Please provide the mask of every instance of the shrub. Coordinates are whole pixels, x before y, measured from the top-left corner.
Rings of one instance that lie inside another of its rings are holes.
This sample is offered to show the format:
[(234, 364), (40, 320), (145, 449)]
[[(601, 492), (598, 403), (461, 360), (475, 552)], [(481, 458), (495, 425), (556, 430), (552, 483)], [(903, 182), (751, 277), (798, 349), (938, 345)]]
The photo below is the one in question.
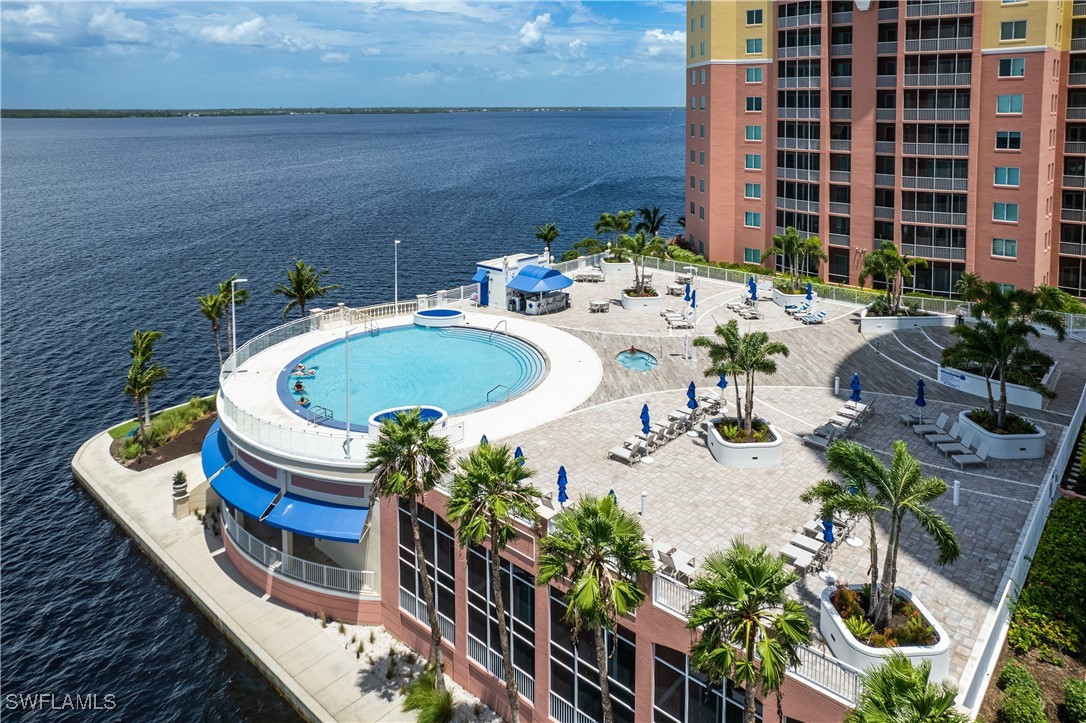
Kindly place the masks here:
[(1000, 708), (1000, 719), (1006, 723), (1047, 723), (1043, 702), (1038, 691), (1026, 687), (1019, 686), (1006, 688)]
[(892, 631), (888, 630), (884, 633), (874, 632), (869, 636), (867, 643), (869, 646), (879, 648), (891, 648), (899, 646), (893, 635)]
[(1063, 630), (1067, 636), (1062, 638), (1067, 652), (1075, 652), (1086, 637), (1086, 607), (1081, 602), (1086, 599), (1086, 546), (1081, 543), (1086, 537), (1086, 500), (1060, 499), (1052, 507), (1046, 527), (1038, 544), (1026, 584), (1016, 602), (1014, 618), (1023, 619), (1020, 610), (1035, 611), (1050, 620), (1065, 624), (1066, 628), (1057, 627), (1057, 632)]
[(1086, 723), (1086, 680), (1074, 679), (1070, 679), (1065, 682), (1065, 718), (1070, 723)]
[(864, 611), (861, 605), (860, 596), (859, 592), (843, 585), (839, 585), (835, 591), (831, 594), (831, 601), (839, 614), (844, 619), (855, 617), (863, 617)]
[(1016, 659), (1010, 659), (1002, 668), (997, 679), (997, 684), (999, 688), (1005, 690), (1014, 687), (1019, 687), (1032, 688), (1037, 690), (1038, 696), (1040, 693), (1039, 688), (1035, 680), (1026, 668), (1020, 664)]
[(434, 670), (430, 666), (420, 677), (408, 684), (406, 688), (406, 695), (403, 706), (404, 711), (417, 711), (417, 717), (418, 723), (448, 723), (453, 720), (454, 709), (451, 691), (439, 692), (436, 687)]
[(1065, 621), (1053, 619), (1034, 605), (1025, 601), (1015, 605), (1011, 624), (1008, 634), (1008, 642), (1016, 652), (1023, 653), (1038, 648), (1045, 652), (1050, 652), (1053, 648), (1060, 651), (1072, 651), (1077, 649), (1078, 641), (1074, 631)]
[(918, 612), (907, 619), (906, 623), (894, 631), (894, 635), (899, 645), (905, 646), (916, 645), (930, 645), (934, 643), (936, 637), (934, 629), (924, 619)]
[(874, 628), (872, 624), (859, 615), (854, 615), (843, 620), (845, 626), (852, 635), (859, 641), (866, 642), (870, 636), (874, 632)]

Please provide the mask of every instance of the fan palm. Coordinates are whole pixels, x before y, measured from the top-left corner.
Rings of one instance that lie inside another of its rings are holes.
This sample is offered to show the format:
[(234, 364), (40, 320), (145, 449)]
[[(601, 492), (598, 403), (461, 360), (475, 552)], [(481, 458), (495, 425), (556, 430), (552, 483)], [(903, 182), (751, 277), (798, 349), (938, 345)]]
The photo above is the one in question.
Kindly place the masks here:
[(787, 669), (798, 664), (798, 648), (811, 641), (811, 624), (801, 604), (787, 595), (784, 590), (798, 578), (794, 573), (786, 569), (784, 559), (768, 552), (765, 546), (753, 548), (737, 537), (728, 551), (711, 553), (705, 557), (702, 573), (695, 578), (690, 587), (703, 595), (690, 609), (687, 625), (697, 637), (690, 649), (691, 665), (702, 671), (714, 682), (729, 678), (745, 688), (744, 723), (753, 723), (756, 719), (756, 690), (778, 693), (778, 709), (780, 705), (779, 694)]
[(287, 282), (277, 284), (273, 292), (284, 296), (289, 300), (281, 316), (285, 318), (290, 311), (296, 307), (300, 309), (303, 319), (306, 313), (306, 306), (309, 301), (326, 296), (327, 292), (341, 288), (339, 284), (321, 285), (321, 278), (329, 273), (328, 269), (319, 270), (304, 261), (296, 259), (293, 268), (287, 270)]
[[(869, 616), (875, 628), (882, 630), (889, 624), (897, 575), (897, 564), (903, 523), (906, 517), (912, 517), (935, 543), (938, 550), (936, 565), (948, 565), (959, 558), (961, 547), (949, 523), (928, 504), (946, 492), (947, 485), (941, 478), (922, 476), (919, 461), (909, 452), (906, 443), (900, 440), (894, 441), (892, 461), (889, 468), (870, 450), (852, 441), (838, 440), (831, 444), (827, 452), (827, 468), (841, 477), (842, 481), (823, 480), (801, 494), (801, 500), (820, 503), (822, 515), (828, 517), (841, 510), (868, 518), (872, 561), (870, 585)], [(885, 523), (888, 539), (881, 574), (877, 563), (876, 518), (889, 516)]]
[(638, 577), (653, 572), (653, 564), (645, 550), (644, 535), (639, 518), (619, 508), (612, 495), (601, 498), (585, 496), (573, 508), (567, 508), (553, 518), (554, 531), (540, 540), (538, 585), (545, 585), (557, 578), (566, 578), (572, 583), (565, 597), (567, 605), (566, 619), (572, 627), (575, 638), (585, 627), (594, 635), (604, 723), (614, 723), (608, 677), (608, 658), (605, 648), (604, 630), (616, 633), (618, 618), (636, 610), (645, 600), (646, 592), (638, 583)]
[(846, 723), (965, 723), (970, 719), (954, 709), (957, 689), (947, 684), (938, 685), (929, 681), (931, 662), (926, 660), (916, 667), (902, 654), (894, 653), (880, 666), (861, 673), (861, 692), (855, 708), (848, 713), (845, 719)]
[(901, 254), (893, 241), (883, 240), (877, 248), (865, 256), (860, 275), (861, 286), (869, 277), (880, 276), (886, 280), (887, 301), (892, 315), (897, 315), (900, 311), (904, 283), (913, 279), (913, 269), (918, 266), (927, 266), (927, 261), (921, 258), (909, 257)]
[(643, 231), (650, 238), (658, 236), (663, 224), (667, 217), (667, 214), (661, 214), (658, 207), (654, 207), (650, 209), (646, 207), (638, 208), (638, 213), (641, 219), (636, 225), (634, 231)]
[[(247, 289), (237, 287), (235, 281), (240, 277), (235, 273), (229, 278), (218, 285), (218, 294), (223, 298), (224, 310), (230, 308), (232, 300), (234, 307), (244, 305), (249, 299), (250, 293)], [(235, 350), (233, 347), (235, 336), (233, 332), (233, 316), (232, 314), (227, 317), (227, 336), (230, 340), (230, 354), (232, 355)]]
[(726, 324), (716, 326), (714, 333), (721, 341), (715, 341), (709, 337), (701, 336), (697, 337), (692, 341), (695, 346), (708, 349), (711, 365), (707, 367), (704, 373), (706, 377), (731, 376), (736, 399), (736, 406), (735, 411), (737, 424), (743, 417), (738, 383), (739, 375), (745, 371), (738, 363), (739, 356), (740, 338), (738, 321), (733, 319)]
[(221, 320), (227, 310), (225, 300), (221, 294), (208, 294), (197, 297), (200, 308), (201, 314), (210, 321), (214, 338), (220, 371), (223, 365), (223, 360), (220, 337), (221, 325)]
[(519, 700), (509, 643), (509, 628), (512, 621), (506, 621), (506, 609), (500, 575), (501, 565), (500, 554), (517, 535), (512, 518), (534, 519), (534, 499), (542, 495), (526, 481), (535, 474), (515, 458), (507, 445), (482, 444), (471, 451), (467, 458), (461, 459), (451, 487), (448, 509), (449, 521), (458, 523), (458, 540), (462, 546), (489, 544), (491, 582), (497, 618), (504, 673), (512, 723), (519, 721)]
[(545, 248), (553, 248), (553, 242), (560, 236), (560, 232), (554, 223), (549, 223), (544, 226), (535, 226), (536, 232), (534, 237), (543, 242)]
[(628, 253), (633, 260), (635, 276), (634, 280), (635, 288), (635, 294), (640, 296), (645, 290), (646, 286), (644, 278), (644, 268), (647, 257), (662, 258), (666, 249), (666, 241), (657, 235), (649, 239), (644, 231), (639, 231), (631, 236), (625, 234), (621, 236), (621, 248)]
[(432, 435), (435, 420), (425, 421), (421, 418), (421, 409), (397, 412), (381, 423), (378, 437), (368, 448), (369, 465), (367, 471), (377, 471), (373, 485), (373, 494), (375, 498), (397, 496), (408, 500), (417, 569), (428, 613), (433, 650), (432, 663), (437, 672), (435, 684), (438, 690), (444, 691), (442, 639), (433, 590), (425, 554), (422, 544), (418, 519), (418, 506), (424, 495), (435, 487), (449, 470), (451, 451), (448, 440), (444, 437)]

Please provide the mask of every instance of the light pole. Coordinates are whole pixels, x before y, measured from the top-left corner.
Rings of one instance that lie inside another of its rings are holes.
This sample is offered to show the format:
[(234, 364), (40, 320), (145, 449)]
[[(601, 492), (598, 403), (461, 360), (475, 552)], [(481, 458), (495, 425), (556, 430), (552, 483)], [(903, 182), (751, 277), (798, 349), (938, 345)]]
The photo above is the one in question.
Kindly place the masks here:
[(240, 283), (245, 283), (249, 280), (247, 278), (231, 278), (230, 286), (231, 292), (230, 297), (231, 319), (231, 356), (236, 350), (236, 329), (235, 306), (235, 284)]
[(394, 242), (394, 304), (398, 305), (398, 248), (401, 242), (398, 238)]
[(350, 458), (351, 430), (350, 399), (349, 376), (349, 344), (350, 334), (358, 327), (352, 327), (345, 332), (345, 407), (346, 429), (346, 435), (343, 446), (345, 457)]

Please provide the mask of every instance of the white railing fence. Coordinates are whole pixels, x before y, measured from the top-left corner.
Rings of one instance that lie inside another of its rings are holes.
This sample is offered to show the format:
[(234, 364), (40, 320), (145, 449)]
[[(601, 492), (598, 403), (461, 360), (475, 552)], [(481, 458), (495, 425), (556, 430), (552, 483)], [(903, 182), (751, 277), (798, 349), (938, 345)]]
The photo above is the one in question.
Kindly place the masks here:
[[(469, 634), (468, 639), (468, 657), (483, 666), (491, 675), (504, 683), (505, 679), (504, 668), (504, 656), (499, 652), (491, 650), (481, 641)], [(534, 679), (514, 664), (513, 668), (514, 678), (517, 686), (518, 694), (530, 702), (534, 702), (535, 696), (535, 684)]]
[(370, 571), (341, 568), (308, 561), (285, 553), (262, 542), (243, 529), (230, 514), (223, 512), (223, 525), (231, 539), (239, 549), (252, 559), (275, 574), (327, 589), (356, 594), (362, 593), (375, 594), (374, 584), (375, 580), (374, 572)]
[(550, 695), (550, 717), (559, 723), (598, 723), (594, 719), (577, 710), (571, 705), (563, 699), (552, 692)]
[(475, 300), (479, 292), (479, 283), (474, 283), (447, 290), (442, 290), (430, 295), (420, 296), (417, 301), (417, 308), (420, 310), (440, 307), (453, 304), (463, 305), (463, 302)]

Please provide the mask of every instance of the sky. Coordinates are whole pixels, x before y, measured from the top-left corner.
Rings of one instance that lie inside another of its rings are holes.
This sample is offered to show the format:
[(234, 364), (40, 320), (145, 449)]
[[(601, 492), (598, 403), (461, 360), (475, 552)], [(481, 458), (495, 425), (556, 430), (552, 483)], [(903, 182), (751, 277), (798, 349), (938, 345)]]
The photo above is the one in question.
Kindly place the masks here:
[(406, 1), (402, 2), (15, 2), (0, 3), (0, 103), (6, 108), (161, 108), (467, 106), (681, 106), (684, 102), (684, 3), (680, 0), (653, 2), (529, 2)]

